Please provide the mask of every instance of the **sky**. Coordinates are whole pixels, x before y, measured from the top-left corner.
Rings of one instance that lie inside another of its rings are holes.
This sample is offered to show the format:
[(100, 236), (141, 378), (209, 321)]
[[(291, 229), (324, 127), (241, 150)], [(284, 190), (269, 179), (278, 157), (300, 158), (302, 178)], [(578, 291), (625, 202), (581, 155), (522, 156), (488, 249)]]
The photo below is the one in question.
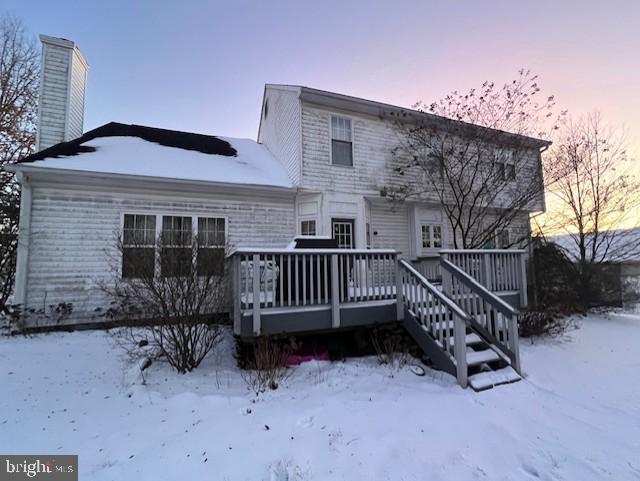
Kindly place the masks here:
[(33, 34), (43, 33), (75, 40), (90, 64), (86, 110), (85, 131), (113, 120), (224, 136), (256, 138), (264, 83), (299, 84), (408, 107), (420, 100), (431, 102), (455, 89), (466, 90), (490, 79), (500, 84), (513, 78), (522, 66), (538, 74), (543, 93), (556, 96), (559, 106), (578, 116), (598, 108), (607, 122), (625, 128), (633, 156), (640, 158), (640, 1), (468, 1), (306, 1), (302, 0), (282, 1), (116, 0), (83, 2), (66, 0), (3, 0), (0, 10), (18, 15)]

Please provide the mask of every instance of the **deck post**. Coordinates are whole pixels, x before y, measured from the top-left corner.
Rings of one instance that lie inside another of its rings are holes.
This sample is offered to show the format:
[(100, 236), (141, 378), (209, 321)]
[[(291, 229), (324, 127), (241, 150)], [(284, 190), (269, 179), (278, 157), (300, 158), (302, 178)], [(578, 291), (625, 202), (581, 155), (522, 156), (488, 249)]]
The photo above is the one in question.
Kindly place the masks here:
[(482, 254), (482, 283), (488, 290), (493, 291), (493, 287), (491, 281), (491, 260), (490, 255), (492, 255), (488, 252)]
[(398, 321), (404, 320), (404, 305), (403, 294), (404, 287), (403, 283), (401, 267), (396, 255), (394, 255), (395, 265), (395, 280), (397, 316)]
[(451, 297), (452, 293), (452, 277), (450, 273), (446, 269), (442, 269), (442, 290), (445, 295), (449, 297)]
[(332, 327), (336, 328), (340, 327), (340, 308), (339, 289), (338, 254), (331, 254), (331, 294), (332, 316)]
[(520, 260), (519, 265), (520, 289), (520, 308), (525, 308), (528, 304), (527, 281), (526, 264), (525, 253), (519, 253)]
[(231, 289), (233, 316), (234, 332), (237, 336), (241, 334), (241, 298), (242, 292), (241, 285), (240, 262), (240, 255), (235, 254), (232, 258), (231, 266), (232, 272), (232, 289)]
[(510, 349), (514, 356), (512, 362), (512, 366), (518, 374), (522, 375), (520, 359), (519, 346), (518, 319), (518, 314), (514, 314), (508, 317), (508, 344)]
[(454, 355), (456, 362), (457, 379), (460, 386), (466, 389), (467, 385), (467, 379), (466, 340), (466, 322), (458, 314), (454, 313), (453, 315), (454, 329)]
[(259, 336), (261, 332), (260, 303), (261, 303), (260, 282), (260, 254), (253, 254), (253, 283), (252, 290), (253, 326), (253, 331), (254, 335)]

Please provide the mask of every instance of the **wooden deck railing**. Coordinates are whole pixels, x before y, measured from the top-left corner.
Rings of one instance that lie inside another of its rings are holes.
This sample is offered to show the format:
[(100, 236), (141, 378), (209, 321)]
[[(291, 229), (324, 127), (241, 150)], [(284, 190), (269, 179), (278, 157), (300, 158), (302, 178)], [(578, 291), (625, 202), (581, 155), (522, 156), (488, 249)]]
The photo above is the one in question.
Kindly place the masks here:
[(391, 300), (396, 300), (397, 284), (397, 252), (392, 250), (294, 249), (238, 249), (232, 254), (234, 322), (239, 323), (243, 312), (253, 312), (253, 334), (260, 335), (261, 313), (269, 310), (297, 308), (331, 306), (333, 327), (340, 327), (340, 306), (350, 303)]
[(437, 343), (441, 351), (453, 361), (458, 382), (461, 386), (466, 387), (467, 381), (466, 342), (466, 323), (470, 320), (468, 315), (436, 286), (429, 282), (425, 277), (406, 261), (400, 260), (400, 275), (403, 288), (403, 302), (409, 312), (423, 328)]
[(518, 249), (493, 249), (489, 250), (479, 249), (472, 250), (441, 250), (441, 256), (462, 270), (490, 291), (494, 292), (519, 292), (521, 307), (527, 306), (527, 301), (526, 250)]
[(430, 255), (420, 257), (412, 262), (412, 266), (426, 279), (430, 282), (440, 283), (442, 277), (439, 260), (441, 255)]
[(441, 263), (443, 274), (443, 291), (451, 299), (469, 316), (470, 322), (480, 333), (505, 355), (510, 358), (512, 367), (521, 374), (518, 340), (518, 311), (484, 286), (473, 277), (458, 266), (443, 257)]

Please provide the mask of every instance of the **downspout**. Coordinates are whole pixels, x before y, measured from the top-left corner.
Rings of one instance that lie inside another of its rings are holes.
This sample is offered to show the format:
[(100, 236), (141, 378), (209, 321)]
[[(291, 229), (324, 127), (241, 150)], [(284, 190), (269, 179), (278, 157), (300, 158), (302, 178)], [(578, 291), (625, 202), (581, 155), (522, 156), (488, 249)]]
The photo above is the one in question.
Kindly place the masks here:
[[(528, 308), (538, 309), (539, 305), (538, 294), (538, 281), (534, 266), (534, 249), (533, 242), (530, 242), (528, 248), (528, 258), (529, 262), (528, 275), (528, 286), (530, 286), (528, 297), (532, 303)], [(549, 147), (549, 145), (544, 145), (539, 150), (538, 156), (539, 160), (539, 172), (540, 178), (543, 184), (542, 202), (543, 212), (546, 212), (546, 193), (544, 187), (544, 173), (542, 163), (542, 155)], [(530, 228), (530, 236), (531, 234), (531, 225)]]
[(14, 292), (14, 304), (20, 305), (24, 309), (26, 305), (27, 296), (28, 264), (30, 238), (32, 195), (32, 188), (29, 182), (28, 175), (18, 171), (16, 175), (21, 187), (21, 192), (17, 254), (16, 263), (16, 274)]

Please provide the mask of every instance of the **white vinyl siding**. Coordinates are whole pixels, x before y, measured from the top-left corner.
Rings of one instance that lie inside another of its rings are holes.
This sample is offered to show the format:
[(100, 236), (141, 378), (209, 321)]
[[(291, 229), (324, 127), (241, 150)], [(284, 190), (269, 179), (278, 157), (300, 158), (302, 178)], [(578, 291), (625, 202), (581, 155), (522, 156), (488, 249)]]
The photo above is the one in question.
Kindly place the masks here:
[[(332, 164), (331, 117), (341, 115), (327, 107), (320, 107), (314, 104), (303, 102), (302, 107), (302, 178), (300, 186), (310, 191), (355, 194), (367, 196), (379, 196), (384, 186), (399, 188), (407, 185), (408, 180), (414, 175), (413, 171), (400, 175), (396, 170), (392, 151), (399, 145), (398, 133), (394, 126), (393, 120), (362, 114), (349, 113), (348, 117), (351, 121), (353, 167), (349, 169)], [(537, 175), (540, 167), (539, 152), (533, 147), (530, 151), (521, 154), (525, 156), (524, 160), (518, 162), (514, 189), (529, 182), (533, 175)], [(415, 201), (434, 204), (441, 202), (436, 192), (426, 190)], [(531, 202), (528, 211), (539, 211), (544, 208), (543, 195)]]
[(193, 217), (226, 218), (227, 243), (229, 247), (285, 247), (295, 234), (293, 197), (262, 196), (245, 190), (234, 194), (171, 194), (162, 189), (142, 191), (138, 187), (129, 189), (106, 185), (102, 188), (84, 188), (80, 186), (51, 186), (34, 185), (29, 250), (26, 305), (38, 308), (67, 301), (73, 304), (72, 317), (67, 322), (81, 322), (104, 321), (100, 313), (110, 306), (100, 285), (120, 275), (121, 256), (117, 249), (117, 235), (122, 230), (124, 214), (171, 215), (189, 215)]
[(262, 143), (283, 166), (287, 172), (289, 177), (294, 185), (300, 185), (302, 172), (301, 151), (301, 107), (299, 99), (299, 89), (294, 87), (272, 86), (266, 86), (264, 103), (258, 136), (258, 142)]
[(376, 203), (371, 205), (371, 247), (375, 249), (395, 249), (399, 251), (401, 257), (407, 257), (409, 254), (409, 220), (407, 206), (405, 205), (393, 206), (389, 204)]

